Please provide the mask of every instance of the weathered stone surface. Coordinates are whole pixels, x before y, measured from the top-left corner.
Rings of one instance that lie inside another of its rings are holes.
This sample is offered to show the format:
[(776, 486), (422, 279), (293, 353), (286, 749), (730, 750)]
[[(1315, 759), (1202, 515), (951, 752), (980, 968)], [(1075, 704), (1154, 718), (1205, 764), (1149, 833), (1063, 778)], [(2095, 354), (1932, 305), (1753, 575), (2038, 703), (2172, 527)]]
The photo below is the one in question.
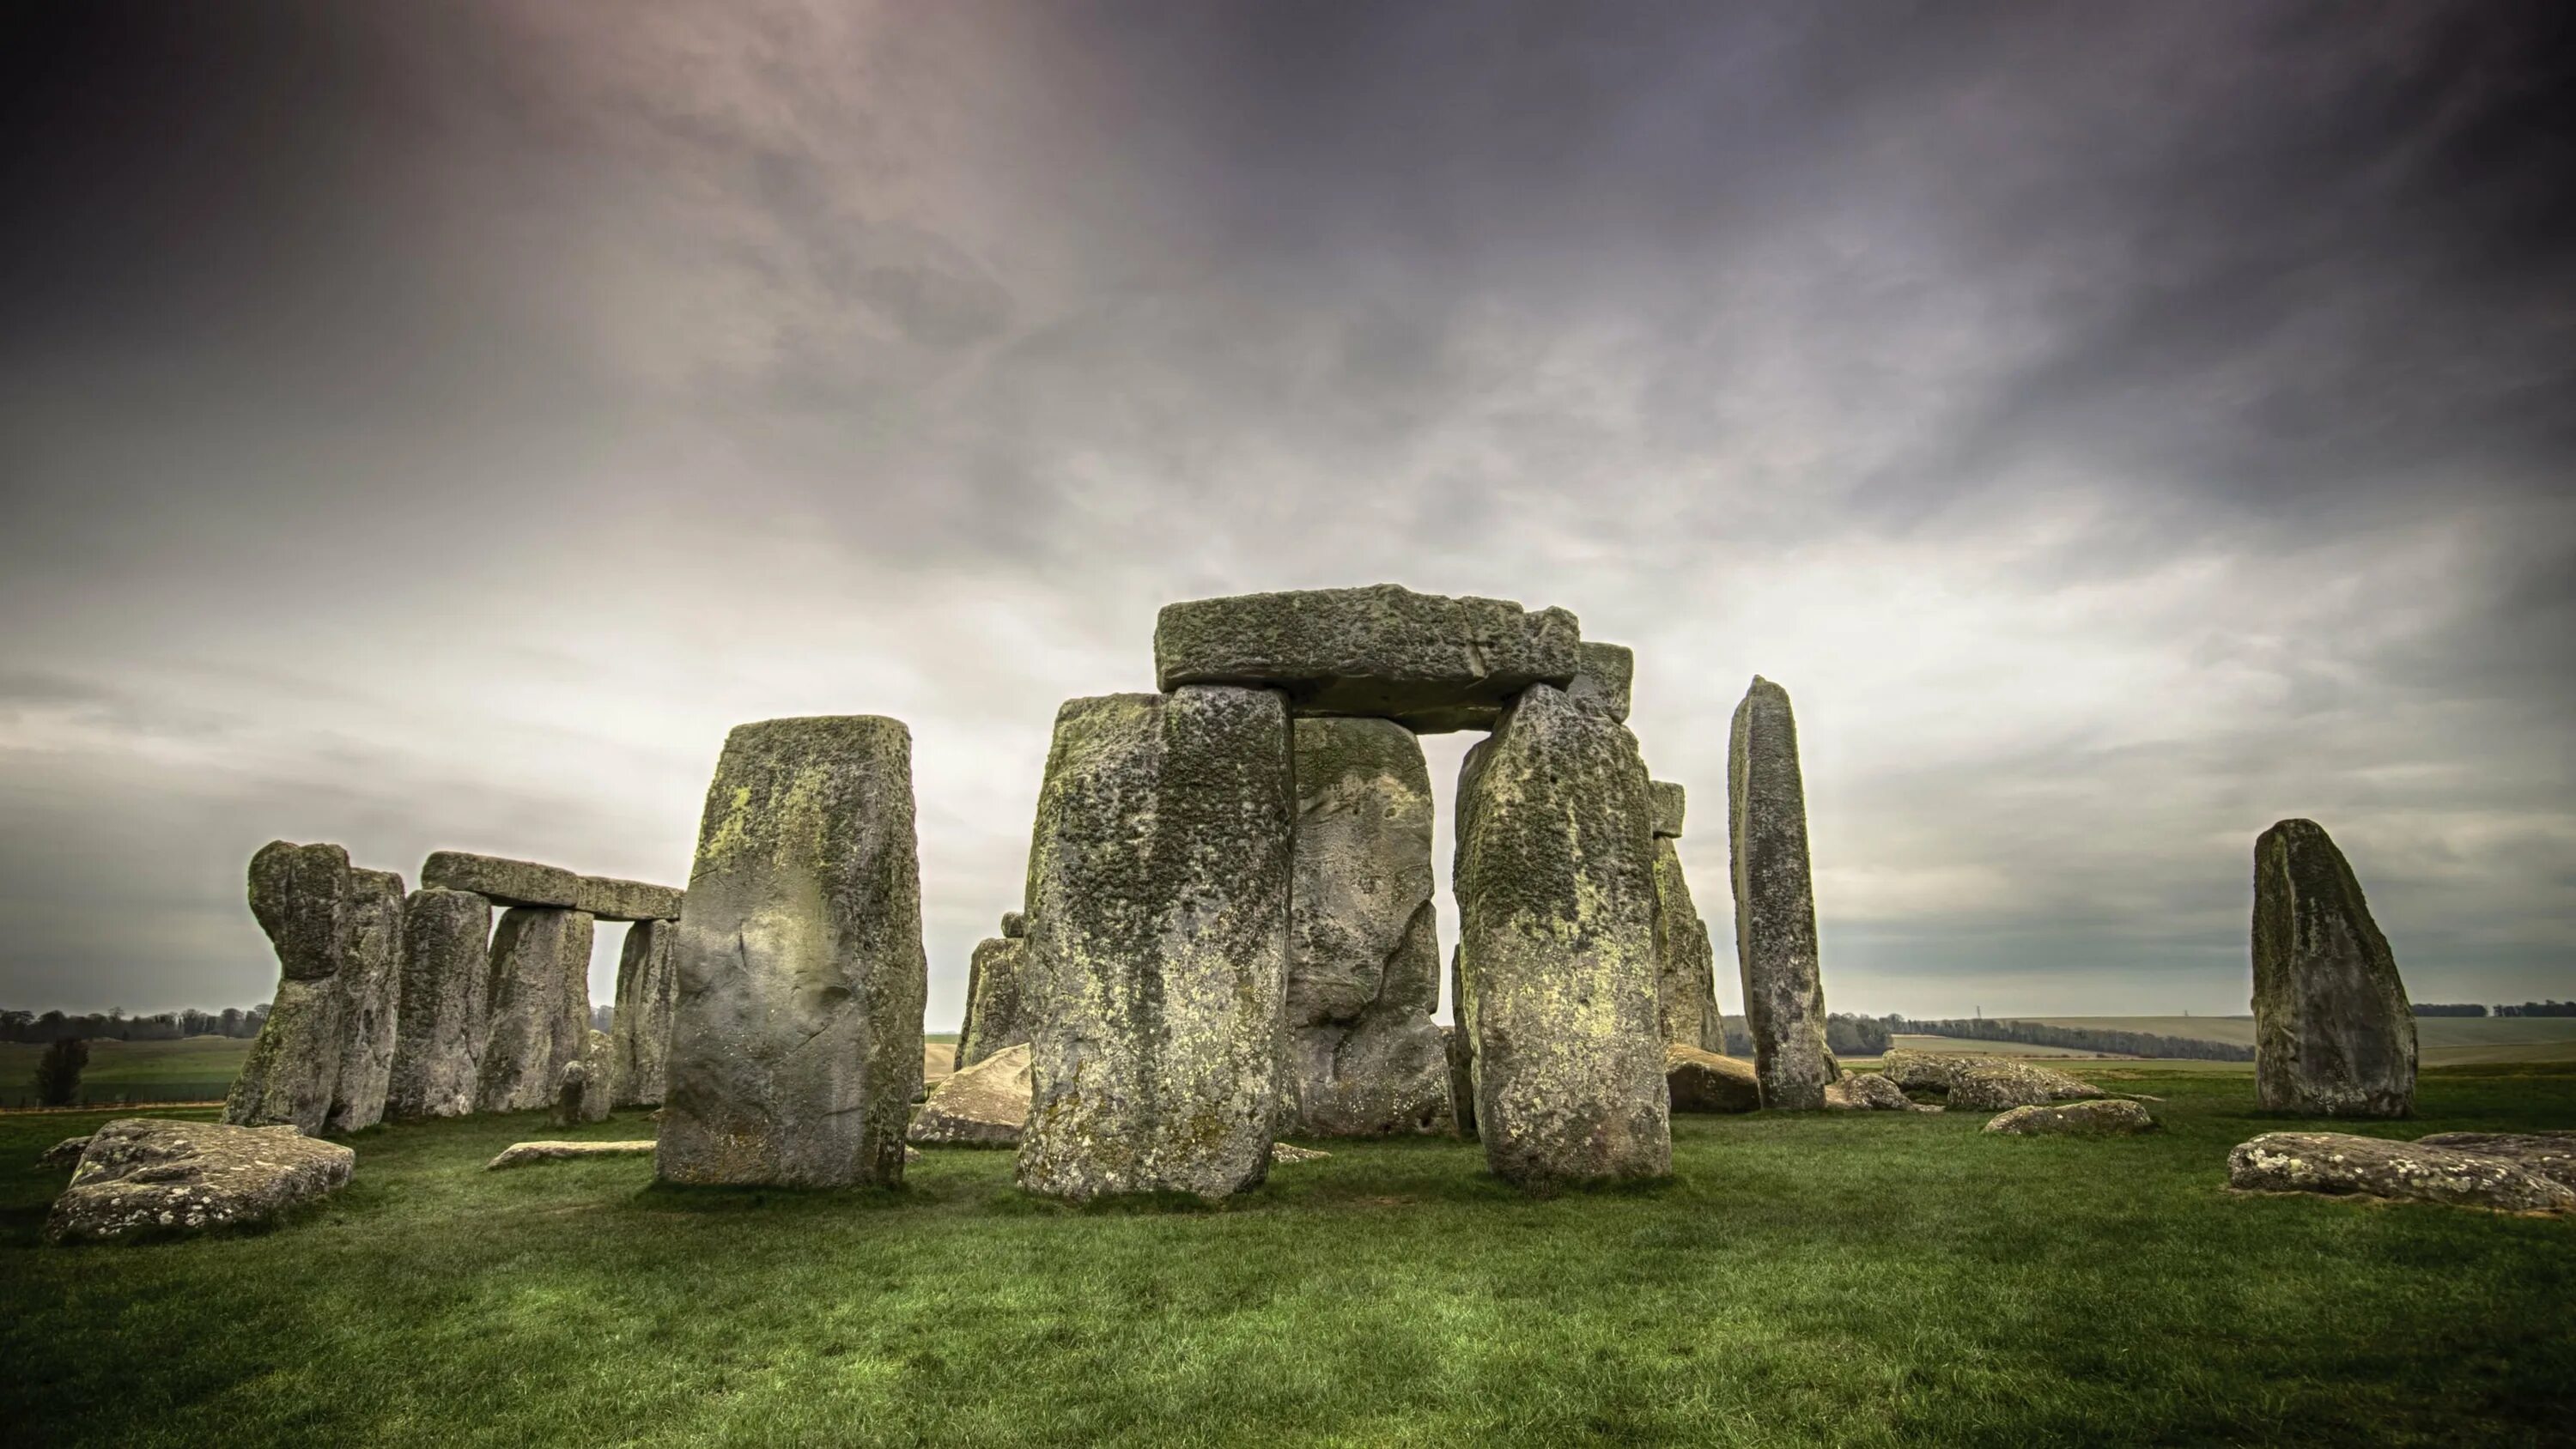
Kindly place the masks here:
[(1970, 1067), (2000, 1059), (1991, 1057), (1926, 1052), (1918, 1049), (1892, 1048), (1882, 1055), (1879, 1073), (1903, 1089), (1931, 1091), (1946, 1094), (1957, 1077)]
[(2576, 1189), (2576, 1132), (2555, 1131), (2532, 1133), (2497, 1133), (2459, 1132), (2431, 1134), (2417, 1140), (2420, 1146), (2441, 1147), (2508, 1159), (2521, 1167)]
[(664, 1097), (672, 1016), (678, 986), (673, 951), (678, 932), (676, 921), (647, 920), (630, 924), (622, 946), (613, 1015), (615, 1103), (628, 1106), (658, 1104)]
[(652, 1155), (657, 1148), (654, 1139), (620, 1141), (532, 1141), (513, 1144), (487, 1162), (485, 1170), (502, 1170), (544, 1162), (593, 1158)]
[(1474, 1112), (1473, 1038), (1464, 1021), (1459, 950), (1453, 945), (1449, 968), (1449, 996), (1453, 1021), (1442, 1029), (1450, 1082), (1450, 1101), (1455, 1135), (1467, 1140), (1477, 1140)]
[(2157, 1125), (2145, 1107), (2134, 1101), (2098, 1099), (2053, 1106), (2027, 1105), (2011, 1108), (1989, 1120), (1982, 1131), (2009, 1135), (2129, 1135), (2154, 1130)]
[(1745, 1015), (1767, 1108), (1801, 1110), (1822, 1107), (1824, 1090), (1839, 1074), (1825, 1044), (1826, 1010), (1820, 974), (1804, 799), (1792, 706), (1784, 689), (1757, 675), (1733, 718), (1730, 746), (1730, 843), (1738, 960), (1745, 998)]
[(576, 878), (572, 908), (592, 914), (596, 919), (623, 922), (676, 921), (682, 909), (684, 892), (677, 888), (615, 878), (584, 876)]
[(583, 1122), (598, 1122), (608, 1120), (618, 1089), (615, 1039), (611, 1033), (592, 1028), (586, 1035), (585, 1052), (579, 1063), (586, 1072), (576, 1120)]
[(1294, 800), (1286, 703), (1273, 691), (1192, 686), (1166, 696), (1123, 695), (1072, 700), (1060, 709), (1038, 808), (1025, 897), (1031, 920), (1021, 975), (1032, 1032), (1034, 1105), (1016, 1168), (1024, 1189), (1071, 1199), (1169, 1190), (1214, 1199), (1258, 1185), (1268, 1168), (1277, 1098), (1278, 1042), (1287, 969)]
[(1653, 863), (1645, 769), (1629, 731), (1547, 685), (1535, 685), (1518, 697), (1463, 772), (1456, 884), (1460, 910), (1465, 1019), (1474, 1036), (1475, 1120), (1492, 1171), (1523, 1186), (1666, 1175), (1670, 1169), (1669, 1111), (1658, 1010)]
[(1940, 1107), (1916, 1104), (1892, 1081), (1877, 1073), (1855, 1073), (1846, 1075), (1827, 1087), (1824, 1094), (1824, 1105), (1827, 1110), (1898, 1111), (1940, 1112)]
[(1654, 944), (1658, 970), (1658, 1020), (1662, 1040), (1720, 1054), (1724, 1045), (1723, 1018), (1714, 994), (1715, 957), (1706, 927), (1696, 910), (1677, 850), (1670, 839), (1653, 840)]
[(2229, 1185), (2240, 1190), (2366, 1196), (2519, 1212), (2564, 1212), (2576, 1210), (2576, 1189), (2508, 1158), (2452, 1148), (2334, 1133), (2270, 1133), (2236, 1146), (2229, 1158)]
[(1952, 1109), (1993, 1111), (2006, 1108), (2104, 1096), (2098, 1088), (2063, 1072), (2015, 1059), (1985, 1059), (1954, 1074), (1946, 1094)]
[(1451, 1127), (1447, 1051), (1432, 1015), (1440, 995), (1432, 852), (1433, 797), (1420, 742), (1402, 726), (1383, 719), (1312, 718), (1293, 724), (1297, 809), (1279, 1132), (1310, 1136), (1360, 1136), (1446, 1131)]
[(38, 1160), (39, 1167), (70, 1168), (76, 1166), (90, 1139), (88, 1135), (64, 1138), (42, 1153)]
[(513, 907), (503, 913), (490, 947), (487, 982), (487, 1027), (477, 1075), (476, 1110), (489, 1112), (543, 1109), (555, 1103), (563, 1065), (580, 1058), (589, 1027), (588, 972), (595, 925), (587, 914), (552, 908)]
[(325, 1130), (347, 1132), (375, 1125), (384, 1119), (397, 1047), (404, 942), (405, 886), (398, 874), (353, 868), (347, 959), (333, 979), (340, 992), (339, 1025), (341, 1053)]
[(656, 1174), (674, 1182), (828, 1186), (900, 1183), (909, 1105), (923, 1075), (922, 1017), (926, 985), (909, 731), (896, 719), (856, 716), (776, 720), (739, 726), (730, 733), (711, 784), (674, 954), (678, 983)]
[(89, 1139), (70, 1183), (52, 1206), (45, 1233), (54, 1242), (115, 1240), (141, 1234), (184, 1233), (267, 1221), (292, 1205), (326, 1194), (347, 1182), (356, 1156), (349, 1147), (313, 1140), (286, 1124), (252, 1127), (129, 1117), (108, 1122)]
[(1683, 837), (1687, 797), (1685, 787), (1675, 782), (1650, 781), (1653, 832), (1658, 838), (1677, 839)]
[(2255, 847), (2255, 900), (2252, 927), (2257, 1098), (2266, 1110), (2329, 1117), (2405, 1117), (2412, 1113), (2417, 1065), (2416, 1024), (2390, 948), (2373, 920), (2353, 871), (2325, 831), (2312, 821), (2289, 818), (2263, 833)]
[(1561, 608), (1529, 613), (1512, 601), (1423, 595), (1390, 584), (1361, 588), (1257, 594), (1170, 604), (1159, 613), (1155, 643), (1159, 686), (1168, 692), (1186, 684), (1236, 685), (1285, 691), (1299, 715), (1388, 716), (1424, 733), (1488, 727), (1506, 702), (1531, 683), (1568, 686), (1580, 670), (1579, 623)]
[(1578, 671), (1566, 691), (1578, 703), (1602, 712), (1614, 722), (1625, 722), (1630, 715), (1634, 660), (1633, 651), (1624, 645), (1585, 641), (1578, 643)]
[(411, 893), (405, 904), (396, 1042), (385, 1113), (396, 1119), (466, 1115), (474, 1109), (480, 1060), (488, 1028), (489, 950), (493, 923), (491, 902), (478, 894), (426, 886)]
[(1000, 936), (979, 942), (973, 953), (970, 968), (968, 1016), (960, 1035), (955, 1061), (958, 1070), (967, 1069), (1005, 1049), (1028, 1041), (1031, 1035), (1025, 1018), (1022, 976), (1024, 940)]
[(1761, 1105), (1758, 1080), (1751, 1064), (1687, 1044), (1667, 1041), (1664, 1048), (1665, 1076), (1673, 1113), (1743, 1113), (1758, 1110)]
[(916, 1145), (1015, 1146), (1021, 1141), (1032, 1098), (1031, 1046), (1025, 1042), (999, 1050), (935, 1084), (909, 1127), (908, 1140)]
[(506, 907), (573, 909), (579, 896), (581, 877), (568, 869), (532, 862), (458, 851), (435, 851), (426, 858), (419, 877), (422, 886), (474, 892)]
[(1011, 911), (1003, 913), (1001, 920), (1001, 932), (1004, 939), (1023, 939), (1027, 933), (1027, 918), (1025, 912)]
[(1304, 1148), (1285, 1142), (1274, 1142), (1270, 1150), (1270, 1161), (1275, 1164), (1286, 1164), (1328, 1159), (1333, 1154), (1322, 1150)]
[(228, 1093), (224, 1121), (238, 1126), (290, 1125), (307, 1135), (322, 1132), (330, 1113), (342, 1052), (341, 1017), (345, 998), (335, 976), (348, 961), (355, 936), (357, 886), (344, 848), (328, 844), (298, 845), (278, 840), (257, 851), (248, 868), (249, 906), (278, 953), (282, 976), (269, 1014)]

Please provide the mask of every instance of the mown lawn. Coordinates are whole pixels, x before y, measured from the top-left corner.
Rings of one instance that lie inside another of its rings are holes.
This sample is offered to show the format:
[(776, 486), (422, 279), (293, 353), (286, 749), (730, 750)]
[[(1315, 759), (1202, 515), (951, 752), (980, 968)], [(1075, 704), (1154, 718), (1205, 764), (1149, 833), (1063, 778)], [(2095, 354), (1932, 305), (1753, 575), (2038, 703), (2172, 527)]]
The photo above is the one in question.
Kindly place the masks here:
[[(48, 1249), (36, 1235), (61, 1175), (28, 1165), (43, 1144), (100, 1118), (0, 1117), (1, 1380), (13, 1443), (1453, 1444), (1463, 1442), (2568, 1444), (2576, 1407), (2576, 1222), (2284, 1198), (2234, 1198), (2221, 1190), (2227, 1148), (2260, 1130), (2247, 1078), (2123, 1064), (2121, 1086), (2164, 1094), (2165, 1133), (2127, 1142), (2022, 1141), (1979, 1136), (1982, 1114), (1683, 1118), (1676, 1129), (1677, 1180), (1664, 1188), (1529, 1200), (1484, 1177), (1477, 1148), (1441, 1140), (1338, 1145), (1226, 1210), (1064, 1209), (1014, 1192), (1008, 1153), (941, 1151), (916, 1164), (902, 1192), (827, 1195), (651, 1191), (646, 1159), (480, 1172), (507, 1142), (551, 1134), (534, 1115), (376, 1129), (357, 1138), (360, 1172), (346, 1191), (278, 1232), (135, 1247)], [(2421, 1120), (2378, 1131), (2576, 1126), (2576, 1076), (2560, 1069), (2428, 1073)], [(583, 1135), (641, 1136), (632, 1117)]]

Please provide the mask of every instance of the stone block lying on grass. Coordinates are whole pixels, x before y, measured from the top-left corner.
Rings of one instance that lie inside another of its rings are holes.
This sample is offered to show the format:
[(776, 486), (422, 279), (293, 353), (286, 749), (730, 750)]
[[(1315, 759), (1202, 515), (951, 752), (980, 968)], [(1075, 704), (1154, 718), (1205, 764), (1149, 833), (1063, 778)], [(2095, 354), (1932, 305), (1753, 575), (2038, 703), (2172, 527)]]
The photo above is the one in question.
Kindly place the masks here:
[(2576, 1189), (2508, 1157), (2450, 1147), (2333, 1133), (2268, 1133), (2237, 1146), (2229, 1157), (2229, 1185), (2239, 1190), (2361, 1196), (2518, 1212), (2576, 1212)]
[(38, 1166), (43, 1167), (70, 1168), (76, 1166), (90, 1139), (87, 1135), (65, 1138), (46, 1150), (38, 1159)]
[(1938, 1112), (1940, 1107), (1913, 1102), (1898, 1085), (1881, 1074), (1851, 1074), (1827, 1086), (1824, 1093), (1824, 1105), (1827, 1110), (1858, 1111), (1911, 1111)]
[(1287, 1143), (1273, 1141), (1270, 1152), (1270, 1159), (1274, 1164), (1303, 1162), (1328, 1158), (1333, 1154), (1321, 1150), (1302, 1148)]
[(501, 1170), (542, 1162), (573, 1159), (624, 1156), (650, 1156), (657, 1146), (653, 1139), (615, 1141), (532, 1141), (513, 1144), (486, 1163), (486, 1170)]
[(87, 1141), (70, 1184), (55, 1201), (45, 1231), (52, 1242), (112, 1241), (138, 1234), (185, 1233), (267, 1221), (290, 1206), (325, 1195), (349, 1181), (356, 1155), (350, 1148), (305, 1137), (290, 1125), (254, 1127), (131, 1117), (108, 1122)]
[(2153, 1130), (2158, 1126), (2143, 1106), (2134, 1101), (2097, 1099), (2052, 1106), (2030, 1105), (2016, 1107), (1999, 1114), (1987, 1123), (1982, 1131), (2010, 1135), (2128, 1135)]
[(2437, 1133), (2417, 1139), (2417, 1145), (2448, 1148), (2509, 1159), (2526, 1169), (2576, 1189), (2576, 1131), (2550, 1131), (2534, 1133), (2495, 1133), (2463, 1132)]
[(1965, 1110), (2000, 1110), (2012, 1107), (2100, 1097), (2105, 1094), (2090, 1084), (2061, 1071), (2012, 1060), (1987, 1060), (1964, 1071), (1954, 1078), (1947, 1094), (1949, 1106)]
[(908, 1142), (920, 1145), (977, 1146), (1016, 1146), (1021, 1140), (1032, 1097), (1031, 1044), (1023, 1042), (993, 1054), (937, 1082), (908, 1129)]
[(1675, 1042), (1665, 1046), (1665, 1074), (1672, 1112), (1684, 1113), (1743, 1113), (1758, 1110), (1761, 1104), (1758, 1078), (1751, 1063)]

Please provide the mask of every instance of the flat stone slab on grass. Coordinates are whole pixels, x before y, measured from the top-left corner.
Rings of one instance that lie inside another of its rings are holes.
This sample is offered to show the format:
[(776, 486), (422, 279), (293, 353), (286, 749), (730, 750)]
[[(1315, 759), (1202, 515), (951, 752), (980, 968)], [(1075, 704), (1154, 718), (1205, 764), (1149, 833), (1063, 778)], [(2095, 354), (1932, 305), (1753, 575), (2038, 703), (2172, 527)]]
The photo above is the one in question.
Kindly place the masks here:
[(1824, 1105), (1827, 1110), (1852, 1111), (1905, 1111), (1938, 1112), (1943, 1108), (1913, 1102), (1897, 1084), (1882, 1074), (1851, 1074), (1829, 1085), (1824, 1092)]
[(2127, 1100), (2098, 1099), (2051, 1106), (2031, 1105), (2012, 1108), (1992, 1118), (1982, 1131), (2010, 1135), (2127, 1135), (2154, 1130), (2158, 1126), (2142, 1104)]
[(1329, 1158), (1332, 1154), (1326, 1151), (1304, 1148), (1287, 1143), (1274, 1141), (1270, 1151), (1270, 1159), (1274, 1164), (1304, 1162)]
[(1954, 1075), (1947, 1093), (1949, 1106), (1959, 1109), (1995, 1111), (2013, 1107), (2106, 1096), (2101, 1090), (2066, 1073), (2016, 1060), (1986, 1059)]
[(628, 1156), (650, 1156), (657, 1146), (653, 1139), (620, 1141), (532, 1141), (513, 1144), (486, 1163), (486, 1170), (501, 1170), (542, 1162), (577, 1159)]
[(1679, 1043), (1668, 1043), (1665, 1048), (1665, 1073), (1672, 1111), (1679, 1113), (1746, 1113), (1760, 1109), (1759, 1080), (1751, 1063)]
[(118, 1240), (140, 1234), (187, 1233), (270, 1220), (288, 1207), (325, 1195), (348, 1182), (356, 1154), (348, 1147), (304, 1136), (291, 1126), (250, 1127), (132, 1117), (107, 1122), (88, 1140), (72, 1179), (54, 1204), (46, 1226), (47, 1239), (59, 1243)]
[(1032, 1098), (1031, 1044), (1023, 1042), (997, 1052), (938, 1081), (908, 1128), (908, 1142), (928, 1146), (1015, 1146), (1021, 1141)]
[(2520, 1166), (2576, 1189), (2576, 1131), (2550, 1131), (2534, 1133), (2495, 1133), (2463, 1132), (2437, 1133), (2417, 1139), (2417, 1145), (2448, 1148), (2510, 1159)]
[(2229, 1157), (2229, 1185), (2238, 1190), (2370, 1197), (2517, 1212), (2576, 1212), (2576, 1190), (2506, 1156), (2340, 1133), (2266, 1133), (2234, 1148)]

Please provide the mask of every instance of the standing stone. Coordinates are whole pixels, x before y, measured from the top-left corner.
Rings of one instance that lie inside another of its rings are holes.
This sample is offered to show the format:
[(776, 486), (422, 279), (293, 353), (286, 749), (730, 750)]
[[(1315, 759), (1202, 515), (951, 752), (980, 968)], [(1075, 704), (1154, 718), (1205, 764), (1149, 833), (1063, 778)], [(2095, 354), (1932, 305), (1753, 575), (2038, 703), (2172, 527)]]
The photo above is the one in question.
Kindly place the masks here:
[(1021, 971), (1023, 940), (1004, 937), (985, 939), (975, 947), (970, 964), (968, 1013), (955, 1056), (955, 1069), (964, 1070), (1006, 1048), (1027, 1042), (1031, 1036), (1024, 1018)]
[(2255, 898), (2251, 937), (2258, 1101), (2265, 1110), (2329, 1117), (2403, 1117), (2411, 1115), (2417, 1070), (2416, 1024), (2389, 945), (2372, 918), (2353, 870), (2323, 828), (2310, 820), (2289, 818), (2261, 835), (2255, 847)]
[(428, 886), (412, 892), (404, 906), (403, 955), (396, 1043), (386, 1113), (397, 1119), (466, 1115), (474, 1109), (480, 1060), (487, 1032), (488, 954), (492, 932), (492, 904), (480, 894)]
[(1462, 794), (1456, 881), (1460, 910), (1465, 1019), (1474, 1037), (1475, 1121), (1492, 1171), (1517, 1184), (1536, 1188), (1571, 1181), (1656, 1177), (1670, 1172), (1669, 1110), (1658, 1011), (1652, 843), (1646, 771), (1628, 730), (1544, 684), (1521, 694), (1471, 760)]
[(901, 1183), (909, 1105), (923, 1071), (922, 1017), (927, 986), (909, 730), (889, 717), (849, 716), (773, 720), (737, 726), (726, 740), (708, 795), (674, 953), (678, 982), (655, 1172), (664, 1182), (827, 1187)]
[(477, 1111), (496, 1112), (542, 1109), (554, 1102), (563, 1066), (581, 1057), (590, 1019), (587, 984), (595, 922), (588, 914), (556, 908), (513, 907), (504, 913), (493, 939), (488, 964), (488, 1028), (477, 1077)]
[(1446, 1047), (1432, 1013), (1438, 1006), (1439, 977), (1432, 859), (1433, 796), (1421, 745), (1408, 729), (1385, 719), (1311, 718), (1292, 725), (1297, 803), (1280, 1131), (1304, 1135), (1361, 1136), (1446, 1131), (1451, 1125)]
[(1785, 690), (1757, 675), (1732, 720), (1729, 781), (1730, 841), (1738, 961), (1746, 1003), (1745, 1014), (1766, 1109), (1821, 1110), (1825, 1089), (1840, 1074), (1825, 1045), (1826, 1010), (1821, 983), (1804, 800), (1792, 707)]
[(1463, 1006), (1464, 994), (1461, 982), (1460, 951), (1454, 944), (1449, 963), (1449, 989), (1451, 1008), (1451, 1025), (1444, 1029), (1444, 1044), (1447, 1056), (1453, 1128), (1457, 1136), (1470, 1142), (1477, 1139), (1474, 1105), (1474, 1060), (1473, 1037), (1467, 1025)]
[(331, 844), (298, 845), (277, 840), (257, 851), (248, 868), (249, 908), (277, 951), (282, 977), (270, 1012), (228, 1094), (223, 1121), (240, 1126), (292, 1125), (307, 1136), (322, 1132), (329, 1114), (341, 1056), (342, 993), (335, 978), (348, 959), (353, 936), (356, 888), (346, 850)]
[(405, 886), (399, 874), (353, 868), (349, 957), (334, 978), (340, 992), (340, 1058), (326, 1128), (333, 1132), (349, 1132), (378, 1124), (385, 1115), (397, 1047), (404, 936)]
[(1634, 660), (1633, 651), (1624, 645), (1583, 641), (1578, 646), (1579, 670), (1566, 691), (1574, 700), (1605, 713), (1612, 721), (1625, 722), (1630, 713)]
[(1071, 700), (1060, 709), (1039, 803), (1028, 874), (1029, 932), (1021, 971), (1032, 1033), (1033, 1106), (1016, 1167), (1024, 1189), (1075, 1200), (1167, 1190), (1216, 1199), (1260, 1184), (1269, 1165), (1277, 1098), (1278, 1048), (1289, 948), (1294, 796), (1286, 702), (1273, 691), (1191, 686), (1165, 696), (1123, 695)]
[(669, 1041), (677, 980), (672, 958), (678, 927), (674, 921), (646, 920), (630, 925), (622, 945), (612, 1026), (615, 1085), (614, 1102), (627, 1106), (659, 1104), (664, 1098)]
[(1663, 1041), (1722, 1055), (1724, 1046), (1723, 1020), (1714, 993), (1714, 953), (1707, 929), (1695, 907), (1674, 841), (1659, 836), (1653, 840), (1654, 938), (1658, 968), (1659, 1024)]

